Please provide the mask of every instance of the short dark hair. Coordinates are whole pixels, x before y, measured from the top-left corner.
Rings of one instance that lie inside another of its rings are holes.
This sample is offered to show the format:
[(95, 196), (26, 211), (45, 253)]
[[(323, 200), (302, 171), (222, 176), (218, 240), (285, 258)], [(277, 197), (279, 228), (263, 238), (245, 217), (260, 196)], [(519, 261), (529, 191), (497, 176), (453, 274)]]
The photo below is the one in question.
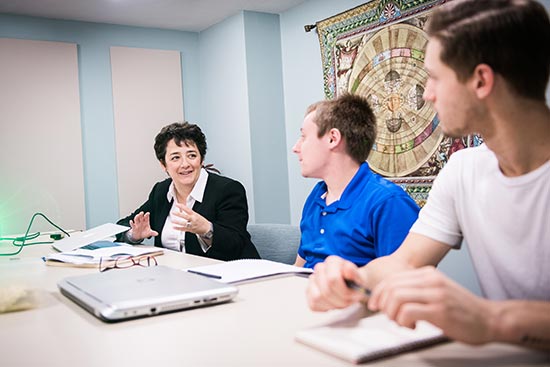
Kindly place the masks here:
[(439, 7), (433, 12), (426, 29), (429, 36), (439, 40), (442, 47), (441, 60), (455, 71), (458, 79), (463, 82), (469, 78), (478, 64), (486, 64), (503, 77), (519, 96), (544, 101), (546, 88), (550, 72), (550, 20), (544, 7), (535, 0), (455, 0)]
[(335, 128), (339, 130), (345, 142), (346, 151), (356, 162), (361, 163), (367, 159), (376, 138), (376, 118), (366, 98), (359, 95), (349, 94), (344, 94), (334, 99), (315, 103), (308, 107), (307, 114), (314, 111), (316, 112), (314, 121), (318, 126), (318, 137), (325, 135), (330, 129)]
[(154, 148), (157, 159), (164, 165), (166, 164), (165, 157), (167, 144), (173, 139), (178, 146), (182, 146), (182, 142), (186, 144), (193, 143), (198, 149), (201, 157), (201, 161), (203, 163), (207, 148), (206, 137), (197, 125), (186, 122), (176, 122), (162, 128), (155, 138)]

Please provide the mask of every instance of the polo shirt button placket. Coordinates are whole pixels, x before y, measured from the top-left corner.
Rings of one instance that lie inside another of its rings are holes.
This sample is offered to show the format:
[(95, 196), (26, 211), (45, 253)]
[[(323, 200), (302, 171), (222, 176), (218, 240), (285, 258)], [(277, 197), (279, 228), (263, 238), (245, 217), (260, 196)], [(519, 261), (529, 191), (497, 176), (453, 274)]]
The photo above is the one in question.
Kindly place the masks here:
[[(322, 217), (326, 217), (327, 213), (328, 214), (326, 210), (323, 210), (321, 213)], [(320, 233), (322, 236), (325, 232), (325, 229), (323, 228), (320, 229)], [(324, 220), (321, 220), (321, 222), (324, 222)]]

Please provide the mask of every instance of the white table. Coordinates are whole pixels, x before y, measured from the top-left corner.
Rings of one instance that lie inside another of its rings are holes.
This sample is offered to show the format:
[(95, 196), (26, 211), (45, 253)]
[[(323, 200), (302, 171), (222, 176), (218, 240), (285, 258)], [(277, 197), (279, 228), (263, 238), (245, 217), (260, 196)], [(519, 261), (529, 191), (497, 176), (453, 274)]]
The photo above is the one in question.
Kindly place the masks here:
[[(271, 366), (349, 366), (350, 364), (295, 342), (294, 335), (298, 330), (327, 322), (334, 314), (310, 312), (305, 297), (306, 279), (294, 276), (273, 279), (240, 285), (238, 297), (230, 303), (112, 324), (102, 322), (59, 293), (56, 282), (66, 276), (90, 273), (98, 270), (66, 267), (50, 267), (43, 264), (40, 257), (53, 251), (48, 244), (26, 247), (16, 259), (0, 258), (0, 284), (22, 284), (34, 289), (40, 301), (37, 308), (25, 311), (0, 314), (0, 365), (4, 367), (27, 366)], [(550, 365), (550, 355), (503, 344), (493, 344), (481, 347), (472, 347), (453, 342), (390, 358), (384, 359), (368, 365), (379, 366), (505, 366)], [(158, 258), (160, 264), (180, 268), (213, 263), (210, 259), (168, 251)], [(7, 243), (1, 243), (0, 250), (7, 250)]]

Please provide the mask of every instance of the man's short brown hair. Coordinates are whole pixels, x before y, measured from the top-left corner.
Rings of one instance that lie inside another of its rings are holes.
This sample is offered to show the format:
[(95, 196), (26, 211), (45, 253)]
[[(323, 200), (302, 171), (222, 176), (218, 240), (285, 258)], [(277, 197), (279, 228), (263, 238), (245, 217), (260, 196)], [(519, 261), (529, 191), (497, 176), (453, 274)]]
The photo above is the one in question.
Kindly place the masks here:
[(435, 9), (427, 25), (427, 35), (440, 41), (442, 48), (440, 59), (455, 71), (459, 80), (463, 82), (471, 76), (476, 66), (480, 64), (487, 64), (498, 74), (502, 76), (519, 96), (544, 101), (546, 88), (550, 72), (550, 23), (548, 14), (541, 4), (533, 0), (455, 0)]
[(307, 114), (315, 110), (316, 114), (313, 120), (318, 126), (318, 136), (322, 138), (330, 129), (335, 128), (339, 130), (345, 143), (346, 151), (353, 159), (359, 163), (363, 162), (367, 159), (376, 138), (376, 118), (366, 98), (357, 95), (349, 94), (345, 94), (335, 99), (318, 102), (308, 107)]

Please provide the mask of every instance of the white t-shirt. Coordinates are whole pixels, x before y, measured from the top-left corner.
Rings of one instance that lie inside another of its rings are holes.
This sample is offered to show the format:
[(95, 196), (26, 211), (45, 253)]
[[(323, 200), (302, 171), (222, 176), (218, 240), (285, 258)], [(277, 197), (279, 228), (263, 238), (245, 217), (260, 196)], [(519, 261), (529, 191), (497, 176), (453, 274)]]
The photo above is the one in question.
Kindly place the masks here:
[(550, 161), (530, 173), (517, 177), (505, 177), (500, 170), (496, 156), (483, 144), (479, 147), (466, 149), (454, 153), (435, 181), (428, 199), (411, 231), (459, 248), (462, 238), (468, 244), (473, 263), (484, 295), (490, 299), (498, 300), (513, 299), (550, 300)]

